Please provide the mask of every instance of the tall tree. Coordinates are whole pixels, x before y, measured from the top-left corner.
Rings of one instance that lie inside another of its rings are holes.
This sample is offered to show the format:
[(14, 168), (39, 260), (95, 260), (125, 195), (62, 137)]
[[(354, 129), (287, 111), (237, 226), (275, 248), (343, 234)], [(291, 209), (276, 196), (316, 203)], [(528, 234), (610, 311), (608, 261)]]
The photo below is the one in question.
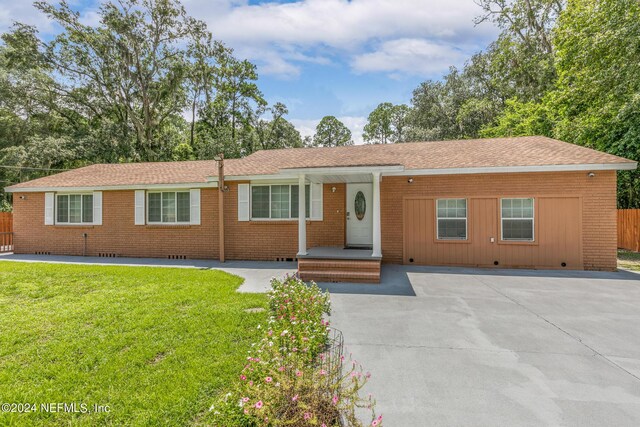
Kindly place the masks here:
[(258, 110), (260, 115), (265, 112), (266, 102), (256, 83), (258, 78), (256, 66), (248, 61), (235, 59), (229, 49), (226, 55), (220, 57), (219, 74), (211, 87), (216, 89), (215, 96), (209, 97), (199, 114), (199, 139), (195, 145), (198, 152), (198, 157), (203, 159), (210, 158), (222, 152), (227, 158), (240, 157), (243, 152), (243, 141), (251, 124), (251, 116)]
[(566, 0), (476, 0), (484, 12), (476, 20), (477, 25), (488, 20), (494, 23), (503, 31), (488, 50), (491, 57), (491, 65), (504, 91), (509, 85), (514, 93), (510, 97), (517, 96), (526, 101), (540, 98), (553, 84), (555, 77), (553, 31), (557, 19), (565, 7)]
[[(262, 106), (251, 114), (251, 126), (246, 135), (244, 140), (243, 155), (247, 155), (259, 150), (287, 148), (299, 148), (303, 146), (302, 138), (300, 134), (291, 123), (283, 117), (289, 112), (285, 105), (281, 103), (277, 103), (270, 107)], [(262, 117), (270, 112), (271, 118), (268, 120)]]
[(178, 0), (122, 0), (117, 3), (108, 2), (99, 6), (100, 26), (94, 27), (82, 23), (79, 15), (65, 2), (55, 5), (40, 0), (34, 5), (63, 30), (51, 42), (41, 42), (42, 52), (48, 65), (64, 78), (56, 79), (52, 89), (58, 97), (89, 120), (102, 124), (112, 122), (119, 131), (118, 136), (124, 141), (131, 141), (131, 146), (123, 154), (130, 158), (144, 160), (158, 160), (166, 157), (175, 143), (164, 133), (188, 105), (186, 86), (191, 60), (187, 46), (206, 45), (200, 41), (208, 37), (204, 23), (188, 16)]
[(510, 100), (510, 109), (514, 106), (514, 98), (523, 103), (534, 102), (542, 98), (553, 87), (556, 77), (554, 58), (553, 31), (556, 22), (565, 5), (565, 0), (476, 0), (483, 12), (476, 20), (477, 25), (489, 20), (502, 30), (497, 40), (490, 44), (485, 51), (475, 54), (461, 70), (452, 67), (447, 75), (440, 81), (429, 80), (423, 83), (414, 91), (409, 119), (409, 139), (419, 139), (424, 140), (470, 138), (479, 136), (482, 129), (494, 125)]
[[(531, 100), (511, 99), (495, 124), (484, 129), (482, 134), (497, 136), (531, 134), (546, 134), (563, 140), (636, 160), (640, 159), (640, 57), (638, 46), (640, 38), (640, 4), (634, 0), (605, 1), (595, 0), (570, 0), (565, 11), (560, 16), (553, 31), (552, 46), (555, 58), (555, 72), (557, 76), (551, 83), (550, 88), (538, 99)], [(640, 207), (640, 174), (636, 171), (624, 171), (618, 173), (618, 203), (620, 207)]]
[(330, 147), (353, 145), (352, 134), (350, 130), (339, 120), (333, 116), (324, 116), (316, 127), (316, 131), (313, 140), (313, 146)]
[[(571, 0), (566, 11), (562, 15), (555, 33), (558, 75), (557, 88), (549, 94), (546, 105), (557, 114), (554, 133), (558, 138), (640, 161), (640, 50), (638, 42), (640, 38), (640, 2), (633, 0), (601, 1), (595, 0)], [(640, 207), (640, 174), (636, 171), (619, 172), (619, 203), (621, 207)]]
[(369, 114), (367, 123), (364, 127), (363, 138), (366, 143), (375, 144), (385, 144), (406, 141), (405, 134), (406, 125), (409, 108), (405, 105), (394, 105), (391, 103), (381, 103)]

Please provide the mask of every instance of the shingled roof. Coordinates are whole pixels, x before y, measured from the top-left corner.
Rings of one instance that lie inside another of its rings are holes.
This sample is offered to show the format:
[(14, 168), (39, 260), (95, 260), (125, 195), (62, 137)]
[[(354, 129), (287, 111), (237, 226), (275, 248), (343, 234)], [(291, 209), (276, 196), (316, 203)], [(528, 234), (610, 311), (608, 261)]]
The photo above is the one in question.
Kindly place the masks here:
[[(284, 149), (258, 151), (245, 158), (225, 160), (225, 176), (229, 178), (262, 175), (277, 175), (289, 169), (365, 166), (402, 166), (407, 173), (413, 170), (480, 169), (493, 168), (566, 166), (568, 171), (573, 166), (583, 165), (606, 166), (611, 169), (627, 169), (636, 167), (636, 162), (620, 157), (545, 137), (523, 137), (423, 142), (382, 145), (364, 145), (343, 147)], [(35, 188), (118, 187), (152, 185), (205, 184), (208, 177), (217, 175), (216, 161), (186, 161), (182, 162), (164, 162), (117, 164), (97, 164), (18, 184), (8, 187), (6, 191)]]

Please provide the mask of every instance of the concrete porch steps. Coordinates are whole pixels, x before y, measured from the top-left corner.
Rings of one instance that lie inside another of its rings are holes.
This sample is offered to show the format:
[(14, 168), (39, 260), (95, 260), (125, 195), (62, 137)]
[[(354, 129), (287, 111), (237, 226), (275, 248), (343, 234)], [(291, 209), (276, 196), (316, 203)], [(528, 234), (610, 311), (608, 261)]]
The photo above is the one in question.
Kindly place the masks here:
[(346, 282), (369, 283), (380, 283), (380, 260), (371, 260), (317, 259), (303, 258), (298, 260), (298, 273), (301, 280), (308, 281), (312, 280), (318, 282)]

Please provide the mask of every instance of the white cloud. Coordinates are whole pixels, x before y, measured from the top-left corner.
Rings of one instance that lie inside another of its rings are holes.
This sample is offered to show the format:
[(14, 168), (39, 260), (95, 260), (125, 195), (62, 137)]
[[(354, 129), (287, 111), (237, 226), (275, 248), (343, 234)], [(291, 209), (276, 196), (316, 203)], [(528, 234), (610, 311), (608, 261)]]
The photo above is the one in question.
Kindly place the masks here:
[(435, 43), (422, 39), (397, 39), (382, 43), (374, 52), (365, 53), (354, 56), (352, 66), (355, 71), (360, 73), (369, 72), (403, 72), (409, 74), (432, 76), (440, 73), (451, 65), (463, 63), (468, 55), (456, 46)]
[(410, 36), (432, 37), (451, 40), (465, 39), (472, 33), (477, 36), (487, 32), (488, 25), (475, 31), (471, 20), (479, 13), (479, 8), (474, 2), (466, 0), (351, 0), (303, 0), (290, 3), (265, 3), (257, 5), (244, 5), (228, 9), (226, 13), (216, 13), (209, 16), (198, 15), (207, 21), (216, 37), (235, 42), (261, 42), (307, 46), (321, 44), (343, 49), (357, 46), (375, 38)]
[[(260, 72), (294, 78), (300, 71), (299, 62), (315, 61), (323, 63), (331, 60), (331, 56), (344, 56), (350, 64), (366, 64), (357, 71), (387, 71), (379, 66), (370, 70), (365, 67), (367, 62), (378, 62), (385, 57), (381, 54), (376, 57), (362, 57), (369, 46), (394, 40), (421, 40), (434, 46), (440, 46), (439, 58), (449, 54), (457, 58), (462, 54), (454, 48), (443, 49), (448, 46), (465, 46), (468, 50), (467, 55), (484, 47), (487, 41), (494, 37), (496, 30), (491, 25), (473, 26), (473, 18), (481, 11), (472, 0), (303, 0), (290, 3), (274, 3), (252, 4), (239, 0), (183, 0), (187, 10), (197, 17), (206, 21), (215, 38), (222, 40), (237, 50), (239, 54), (257, 62), (260, 66)], [(432, 73), (444, 73), (453, 61), (440, 60), (430, 68)], [(413, 72), (414, 67), (404, 59), (405, 68), (395, 67), (394, 72)], [(421, 52), (426, 53), (423, 45)], [(424, 62), (420, 67), (425, 68)]]
[[(381, 71), (402, 74), (414, 74), (417, 67), (422, 74), (426, 70), (433, 75), (444, 73), (450, 64), (459, 63), (458, 58), (483, 48), (496, 34), (496, 29), (489, 25), (473, 26), (473, 18), (481, 11), (472, 0), (302, 0), (284, 3), (272, 2), (249, 4), (248, 0), (181, 0), (189, 14), (206, 22), (216, 39), (221, 40), (236, 49), (238, 56), (250, 59), (258, 64), (260, 73), (292, 78), (299, 76), (304, 63), (326, 64), (337, 61), (344, 61), (352, 65), (357, 72)], [(6, 31), (15, 20), (37, 25), (44, 35), (55, 31), (50, 22), (27, 1), (0, 0), (0, 31)], [(97, 10), (100, 0), (85, 2), (71, 0), (75, 8), (80, 9), (83, 5), (82, 20), (88, 23), (97, 23)], [(392, 41), (412, 41), (411, 46), (398, 46), (405, 49), (405, 54), (391, 52)], [(411, 49), (418, 49), (417, 64), (411, 61)], [(400, 59), (394, 67), (384, 66), (384, 61)], [(456, 50), (464, 45), (464, 52)]]
[(36, 26), (41, 32), (46, 33), (50, 32), (52, 29), (52, 23), (42, 14), (35, 9), (31, 1), (0, 1), (0, 32), (5, 32), (10, 30), (14, 22), (18, 22)]
[[(336, 118), (344, 123), (352, 132), (352, 138), (355, 144), (358, 145), (365, 144), (362, 137), (363, 129), (367, 122), (367, 118), (359, 116), (342, 116)], [(313, 136), (315, 133), (315, 129), (321, 119), (289, 119), (289, 120), (303, 136)]]

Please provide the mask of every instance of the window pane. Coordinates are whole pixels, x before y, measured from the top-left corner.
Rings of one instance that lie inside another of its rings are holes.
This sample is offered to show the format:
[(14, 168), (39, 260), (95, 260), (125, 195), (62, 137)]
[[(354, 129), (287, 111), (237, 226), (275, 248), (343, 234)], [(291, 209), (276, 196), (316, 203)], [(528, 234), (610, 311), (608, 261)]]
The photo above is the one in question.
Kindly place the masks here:
[(252, 218), (269, 218), (269, 186), (253, 186), (252, 189), (252, 198), (251, 202), (252, 212)]
[(526, 218), (533, 218), (533, 199), (524, 199), (523, 202), (523, 217)]
[(438, 239), (466, 239), (466, 219), (438, 219)]
[(57, 198), (57, 222), (62, 223), (68, 223), (68, 195), (58, 195)]
[(289, 218), (289, 185), (272, 185), (271, 188), (271, 218)]
[(162, 222), (176, 222), (176, 192), (162, 192)]
[(299, 198), (298, 199), (299, 191), (299, 186), (297, 185), (292, 185), (290, 189), (291, 193), (291, 218), (298, 218)]
[(190, 222), (190, 192), (177, 192), (177, 222)]
[(532, 197), (527, 199), (502, 199), (502, 218), (533, 218), (534, 214), (533, 209), (533, 201)]
[(81, 195), (69, 195), (69, 223), (80, 223), (82, 218), (82, 214), (81, 205), (82, 201), (81, 199)]
[(533, 240), (533, 219), (503, 219), (502, 223), (503, 227), (503, 240)]
[(466, 218), (467, 214), (466, 207), (466, 199), (442, 199), (437, 201), (437, 214), (438, 218)]
[[(299, 185), (291, 185), (291, 218), (298, 218), (298, 207), (299, 201), (298, 197), (299, 193)], [(306, 218), (310, 218), (310, 185), (306, 185), (305, 190), (305, 202)]]
[(93, 195), (82, 195), (82, 222), (87, 223), (93, 223)]
[(161, 211), (162, 213), (161, 204), (162, 206), (161, 200), (161, 193), (148, 193), (148, 222), (161, 222)]

